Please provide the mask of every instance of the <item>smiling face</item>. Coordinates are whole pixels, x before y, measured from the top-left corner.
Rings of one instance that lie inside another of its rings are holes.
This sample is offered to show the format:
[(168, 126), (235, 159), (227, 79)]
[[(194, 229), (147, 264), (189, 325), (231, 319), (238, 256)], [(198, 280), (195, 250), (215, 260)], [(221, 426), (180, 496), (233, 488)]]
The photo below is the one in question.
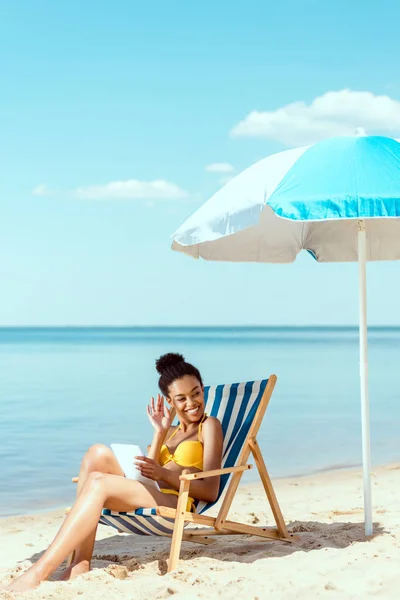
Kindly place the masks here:
[(204, 389), (196, 377), (189, 375), (183, 377), (175, 380), (169, 387), (168, 400), (176, 410), (179, 421), (187, 423), (196, 423), (202, 419), (204, 412)]

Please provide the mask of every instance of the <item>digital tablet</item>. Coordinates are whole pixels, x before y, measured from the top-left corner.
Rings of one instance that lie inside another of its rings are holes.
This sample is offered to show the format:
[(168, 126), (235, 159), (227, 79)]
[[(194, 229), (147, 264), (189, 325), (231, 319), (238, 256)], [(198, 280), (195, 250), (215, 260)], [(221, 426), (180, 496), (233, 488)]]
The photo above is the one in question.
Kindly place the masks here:
[(142, 476), (140, 472), (135, 465), (135, 456), (144, 456), (144, 454), (138, 445), (122, 444), (114, 443), (110, 446), (122, 469), (126, 477), (130, 479), (136, 480), (149, 486), (154, 487), (158, 490), (160, 489), (157, 482), (149, 478)]

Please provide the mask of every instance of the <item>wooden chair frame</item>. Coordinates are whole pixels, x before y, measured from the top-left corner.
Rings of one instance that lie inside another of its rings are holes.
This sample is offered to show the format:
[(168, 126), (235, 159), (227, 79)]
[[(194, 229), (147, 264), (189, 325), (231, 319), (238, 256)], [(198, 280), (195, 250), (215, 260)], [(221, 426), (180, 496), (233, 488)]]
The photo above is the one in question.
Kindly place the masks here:
[[(253, 535), (271, 540), (292, 541), (292, 537), (288, 532), (260, 449), (256, 438), (277, 380), (276, 375), (271, 375), (268, 381), (258, 408), (239, 456), (236, 465), (232, 467), (194, 473), (183, 473), (180, 477), (180, 484), (178, 502), (176, 509), (161, 506), (157, 507), (157, 514), (163, 517), (175, 519), (168, 565), (168, 573), (176, 569), (180, 554), (182, 540), (209, 544), (208, 537), (216, 535)], [(244, 471), (253, 467), (247, 462), (251, 453), (253, 456), (276, 524), (275, 528), (259, 527), (226, 520)], [(232, 473), (232, 477), (216, 518), (186, 511), (191, 481)], [(191, 529), (184, 532), (185, 523), (207, 526), (199, 529)]]

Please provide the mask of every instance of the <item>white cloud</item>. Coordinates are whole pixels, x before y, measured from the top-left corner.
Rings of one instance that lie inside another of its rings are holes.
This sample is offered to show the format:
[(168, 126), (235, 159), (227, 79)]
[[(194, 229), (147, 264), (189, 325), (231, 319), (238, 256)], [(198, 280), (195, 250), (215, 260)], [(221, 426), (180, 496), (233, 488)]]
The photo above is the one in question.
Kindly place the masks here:
[(220, 162), (222, 163), (213, 163), (209, 165), (206, 166), (205, 169), (207, 172), (220, 173), (229, 173), (234, 171), (234, 167), (229, 163), (225, 162)]
[(38, 196), (46, 196), (50, 194), (51, 194), (51, 190), (48, 188), (46, 184), (39, 184), (32, 192), (33, 195)]
[[(141, 199), (151, 202), (155, 200), (164, 199), (176, 200), (188, 198), (188, 193), (175, 184), (164, 180), (142, 181), (132, 179), (130, 180), (116, 181), (100, 185), (81, 186), (74, 190), (66, 191), (57, 190), (57, 195), (59, 196), (76, 198), (86, 200)], [(51, 195), (52, 191), (44, 184), (39, 184), (32, 192), (33, 195), (40, 196), (46, 196)]]
[(231, 130), (231, 136), (236, 137), (260, 137), (275, 140), (289, 146), (306, 145), (331, 136), (340, 135), (353, 135), (357, 127), (365, 129), (369, 134), (376, 133), (392, 134), (400, 131), (400, 102), (393, 99), (386, 95), (377, 96), (370, 92), (354, 91), (346, 89), (339, 91), (330, 91), (316, 98), (308, 105), (303, 102), (292, 103), (272, 111), (252, 111)]
[(188, 197), (188, 193), (175, 184), (164, 180), (142, 181), (131, 179), (132, 180), (116, 181), (101, 185), (95, 185), (79, 187), (74, 192), (75, 197), (83, 199), (105, 200), (110, 199), (145, 199), (149, 200), (162, 199), (182, 199)]

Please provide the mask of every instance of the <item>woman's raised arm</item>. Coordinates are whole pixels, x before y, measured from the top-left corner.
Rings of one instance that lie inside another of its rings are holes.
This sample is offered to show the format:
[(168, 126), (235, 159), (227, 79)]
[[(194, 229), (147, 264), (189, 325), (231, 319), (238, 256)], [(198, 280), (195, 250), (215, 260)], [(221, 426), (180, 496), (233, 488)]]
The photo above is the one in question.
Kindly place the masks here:
[(158, 462), (161, 448), (171, 425), (171, 417), (170, 412), (164, 401), (164, 397), (158, 394), (156, 403), (153, 397), (147, 408), (147, 415), (154, 429), (154, 433), (152, 442), (148, 450), (148, 457)]

